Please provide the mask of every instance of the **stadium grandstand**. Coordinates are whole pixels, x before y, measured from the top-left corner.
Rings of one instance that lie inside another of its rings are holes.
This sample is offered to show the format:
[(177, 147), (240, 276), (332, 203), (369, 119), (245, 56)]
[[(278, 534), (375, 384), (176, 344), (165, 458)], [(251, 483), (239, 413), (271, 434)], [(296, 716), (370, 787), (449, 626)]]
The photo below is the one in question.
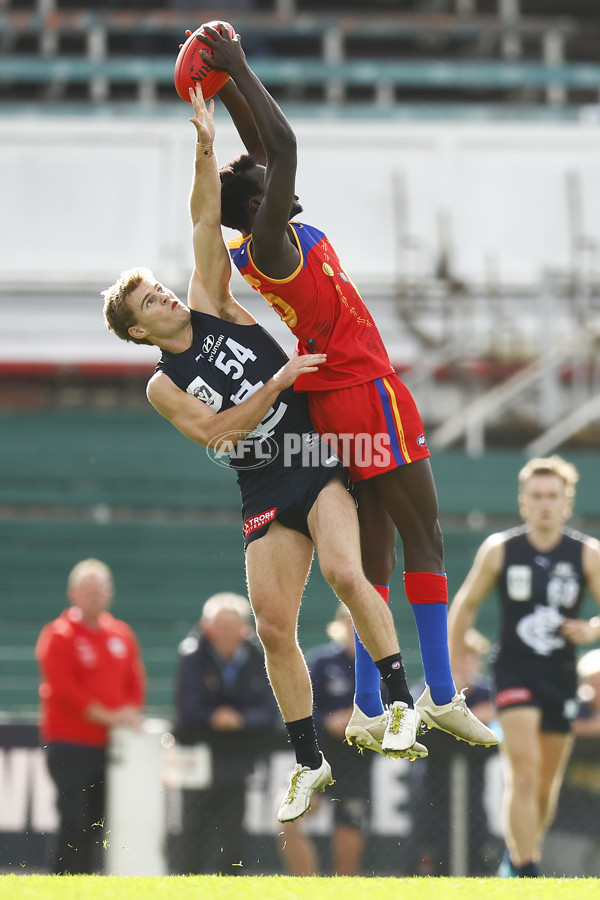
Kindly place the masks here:
[(355, 104), (388, 113), (415, 104), (458, 106), (486, 104), (501, 112), (507, 107), (548, 108), (567, 114), (580, 104), (597, 102), (600, 29), (595, 0), (573, 0), (568, 4), (546, 0), (374, 0), (368, 4), (330, 0), (325, 6), (317, 0), (260, 0), (216, 6), (173, 0), (161, 3), (83, 3), (76, 0), (4, 0), (0, 5), (0, 30), (3, 54), (0, 63), (0, 97), (3, 101), (94, 102), (137, 100), (143, 104), (172, 103), (172, 60), (185, 29), (230, 12), (254, 62), (257, 73), (278, 99), (346, 108)]

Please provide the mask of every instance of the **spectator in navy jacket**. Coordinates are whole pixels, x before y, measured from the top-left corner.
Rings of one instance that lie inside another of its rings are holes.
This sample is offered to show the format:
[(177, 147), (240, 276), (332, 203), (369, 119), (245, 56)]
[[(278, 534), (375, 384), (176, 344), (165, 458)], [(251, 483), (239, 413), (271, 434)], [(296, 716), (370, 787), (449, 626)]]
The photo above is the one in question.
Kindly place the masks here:
[(235, 593), (218, 593), (205, 602), (199, 623), (181, 643), (176, 695), (176, 716), (175, 737), (180, 744), (208, 743), (211, 751), (212, 769), (211, 785), (203, 789), (187, 789), (183, 790), (182, 835), (177, 871), (185, 874), (219, 873), (232, 875), (244, 873), (244, 820), (246, 778), (253, 770), (257, 753), (265, 748), (278, 720), (278, 712), (267, 677), (262, 652), (251, 623), (251, 608), (247, 599)]

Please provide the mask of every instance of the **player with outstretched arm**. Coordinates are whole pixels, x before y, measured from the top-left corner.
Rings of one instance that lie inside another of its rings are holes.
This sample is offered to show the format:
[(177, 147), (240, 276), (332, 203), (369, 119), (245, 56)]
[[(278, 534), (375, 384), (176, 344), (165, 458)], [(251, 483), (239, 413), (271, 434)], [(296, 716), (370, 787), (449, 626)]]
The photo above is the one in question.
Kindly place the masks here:
[[(298, 613), (315, 546), (323, 575), (350, 611), (362, 640), (374, 659), (395, 700), (402, 689), (397, 676), (400, 654), (391, 613), (365, 577), (361, 567), (358, 522), (344, 467), (329, 452), (323, 453), (309, 416), (305, 395), (294, 393), (292, 386), (297, 377), (314, 375), (327, 358), (324, 352), (288, 358), (274, 340), (232, 296), (230, 289), (231, 263), (220, 227), (220, 183), (212, 145), (214, 134), (213, 101), (207, 108), (199, 88), (191, 94), (197, 138), (194, 180), (190, 200), (195, 265), (189, 282), (188, 303), (183, 303), (148, 270), (132, 269), (104, 292), (106, 324), (120, 339), (159, 346), (163, 353), (146, 391), (153, 406), (188, 438), (232, 454), (241, 490), (248, 588), (270, 680), (298, 760), (278, 816), (282, 821), (296, 819), (309, 808), (311, 794), (331, 783), (331, 771), (318, 746), (312, 716), (312, 694), (308, 670), (296, 636)], [(413, 757), (426, 754), (426, 749), (414, 741), (406, 748), (390, 730), (389, 755)], [(265, 448), (273, 447), (271, 462), (264, 466)]]

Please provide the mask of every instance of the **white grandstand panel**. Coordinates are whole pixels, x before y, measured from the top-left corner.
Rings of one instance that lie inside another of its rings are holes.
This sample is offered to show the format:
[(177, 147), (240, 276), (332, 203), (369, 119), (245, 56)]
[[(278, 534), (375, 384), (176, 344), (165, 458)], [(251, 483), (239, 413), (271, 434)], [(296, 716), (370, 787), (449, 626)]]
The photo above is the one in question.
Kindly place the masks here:
[[(396, 199), (391, 185), (400, 172), (406, 185), (405, 234), (419, 249), (425, 274), (433, 272), (439, 249), (439, 216), (448, 218), (458, 277), (472, 283), (484, 280), (486, 260), (494, 254), (504, 283), (533, 284), (545, 268), (568, 263), (566, 175), (578, 171), (584, 181), (588, 230), (600, 238), (600, 194), (600, 129), (574, 124), (508, 126), (471, 124), (299, 121), (295, 124), (299, 147), (298, 192), (305, 207), (307, 220), (320, 224), (332, 238), (357, 283), (390, 285), (397, 273)], [(191, 260), (187, 203), (191, 174), (193, 136), (187, 121), (96, 119), (5, 119), (0, 140), (0, 194), (3, 198), (3, 215), (0, 220), (0, 280), (39, 285), (110, 281), (122, 267), (143, 262), (153, 266), (165, 281), (186, 282)], [(216, 153), (224, 161), (241, 149), (230, 123), (220, 120)]]

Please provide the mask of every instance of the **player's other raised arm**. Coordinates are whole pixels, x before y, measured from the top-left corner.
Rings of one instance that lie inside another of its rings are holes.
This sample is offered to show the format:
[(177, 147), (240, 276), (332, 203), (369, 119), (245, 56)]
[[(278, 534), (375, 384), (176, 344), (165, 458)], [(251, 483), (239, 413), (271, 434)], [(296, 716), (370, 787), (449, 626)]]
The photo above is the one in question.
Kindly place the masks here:
[[(240, 41), (206, 26), (206, 35), (213, 40), (214, 58), (210, 58), (214, 67), (227, 71), (247, 104), (266, 155), (266, 168), (261, 195), (255, 198), (256, 210), (252, 227), (253, 254), (256, 263), (265, 273), (277, 277), (287, 277), (297, 266), (299, 259), (298, 247), (290, 241), (287, 230), (295, 197), (295, 181), (297, 162), (296, 137), (285, 115), (247, 63)], [(241, 135), (247, 146), (252, 147), (252, 131), (246, 116)], [(233, 109), (242, 114), (239, 99)]]
[(218, 97), (226, 108), (247, 151), (256, 161), (260, 165), (266, 166), (267, 160), (267, 155), (250, 108), (247, 102), (234, 81), (230, 78), (219, 92)]
[(232, 302), (230, 291), (231, 261), (223, 239), (220, 222), (220, 184), (213, 146), (215, 131), (213, 118), (214, 104), (212, 100), (206, 106), (199, 84), (194, 91), (190, 89), (190, 97), (195, 114), (189, 121), (195, 126), (197, 139), (195, 154), (194, 176), (189, 204), (193, 231), (194, 269), (189, 284), (189, 304), (191, 308), (206, 312), (213, 310), (218, 315)]

